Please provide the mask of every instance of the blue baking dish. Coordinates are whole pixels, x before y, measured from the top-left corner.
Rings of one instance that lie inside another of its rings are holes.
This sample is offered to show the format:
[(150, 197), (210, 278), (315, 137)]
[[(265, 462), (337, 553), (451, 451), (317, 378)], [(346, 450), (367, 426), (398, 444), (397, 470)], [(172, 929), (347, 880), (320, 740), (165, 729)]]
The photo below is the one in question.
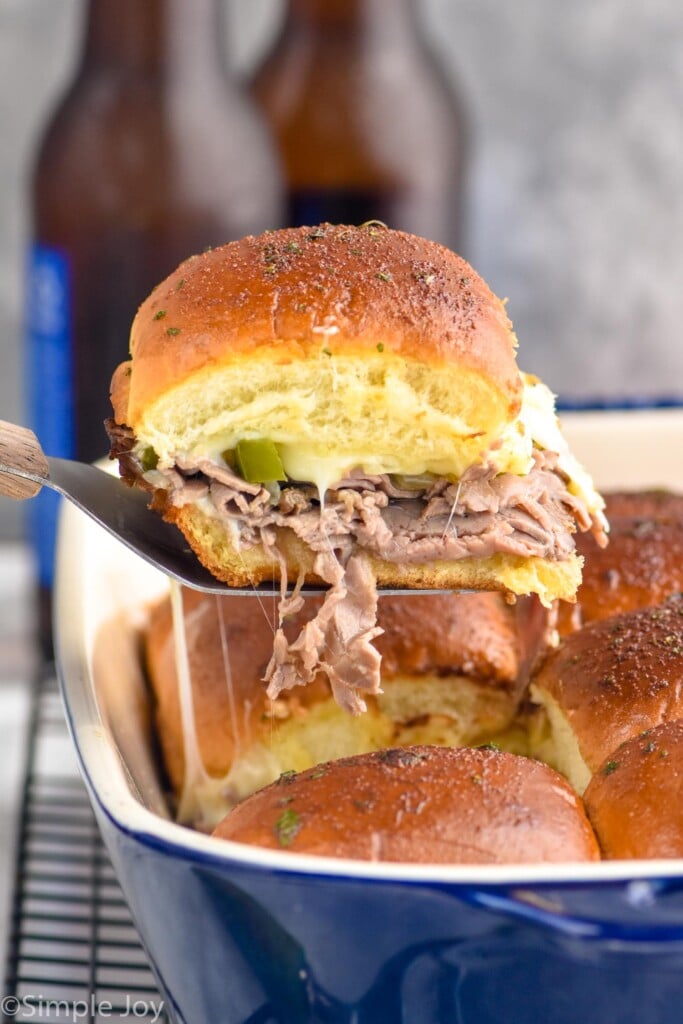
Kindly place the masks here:
[[(138, 648), (138, 631), (150, 603), (164, 592), (167, 581), (68, 505), (62, 515), (59, 540), (56, 630), (59, 675), (69, 723), (81, 767), (105, 841), (160, 986), (169, 1016), (178, 1024), (650, 1024), (673, 1024), (683, 1017), (683, 860), (503, 867), (386, 865), (308, 857), (221, 842), (177, 825), (168, 816), (154, 758), (150, 719)], [(677, 486), (677, 453), (683, 449), (683, 412), (664, 408), (655, 412), (575, 413), (563, 418), (572, 446), (604, 487)]]

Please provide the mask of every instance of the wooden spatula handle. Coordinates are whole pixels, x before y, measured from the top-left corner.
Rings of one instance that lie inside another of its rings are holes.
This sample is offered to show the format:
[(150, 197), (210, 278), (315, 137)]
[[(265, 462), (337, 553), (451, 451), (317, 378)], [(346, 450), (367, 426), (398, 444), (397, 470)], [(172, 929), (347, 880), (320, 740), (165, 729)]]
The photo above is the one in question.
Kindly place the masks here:
[(41, 483), (23, 475), (25, 473), (44, 478), (48, 477), (49, 469), (47, 459), (34, 433), (29, 429), (0, 420), (0, 493), (15, 499), (24, 499), (34, 497), (41, 489)]

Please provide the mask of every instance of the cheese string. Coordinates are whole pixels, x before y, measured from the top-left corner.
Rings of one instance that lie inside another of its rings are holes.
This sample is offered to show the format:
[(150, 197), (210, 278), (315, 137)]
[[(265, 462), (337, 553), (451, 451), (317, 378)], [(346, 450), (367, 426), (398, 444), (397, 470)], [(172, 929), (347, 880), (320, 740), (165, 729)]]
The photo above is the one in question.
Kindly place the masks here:
[(183, 596), (181, 587), (175, 580), (171, 580), (170, 585), (176, 669), (183, 744), (183, 755), (184, 767), (183, 784), (177, 811), (177, 820), (182, 823), (195, 822), (200, 814), (200, 807), (197, 796), (198, 788), (207, 782), (209, 778), (202, 761), (198, 740), (190, 668), (187, 647), (186, 628), (183, 610)]

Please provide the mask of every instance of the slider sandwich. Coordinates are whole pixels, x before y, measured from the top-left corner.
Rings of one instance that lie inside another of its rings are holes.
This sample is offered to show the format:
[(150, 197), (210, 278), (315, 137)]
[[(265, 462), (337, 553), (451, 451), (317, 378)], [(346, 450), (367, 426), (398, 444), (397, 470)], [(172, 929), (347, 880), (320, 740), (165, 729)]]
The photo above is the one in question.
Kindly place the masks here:
[[(321, 671), (311, 683), (283, 691), (275, 701), (268, 698), (262, 680), (272, 654), (274, 629), (278, 620), (277, 598), (265, 595), (256, 600), (249, 596), (218, 597), (181, 587), (183, 644), (178, 651), (172, 602), (168, 595), (152, 608), (143, 635), (144, 663), (152, 694), (159, 746), (179, 821), (213, 827), (233, 805), (286, 772), (301, 771), (323, 761), (378, 749), (418, 744), (457, 746), (491, 742), (524, 751), (525, 739), (514, 721), (528, 678), (529, 668), (543, 639), (545, 616), (535, 599), (521, 598), (511, 607), (499, 592), (382, 596), (378, 603), (378, 625), (382, 631), (375, 644), (381, 656), (381, 693), (367, 697), (367, 712), (358, 716), (348, 715), (333, 698), (328, 680)], [(313, 595), (282, 626), (291, 641), (318, 612), (322, 599)], [(189, 689), (190, 701), (183, 698), (182, 685)]]
[(185, 261), (142, 304), (131, 329), (131, 359), (117, 368), (112, 383), (113, 419), (107, 424), (124, 479), (150, 490), (156, 510), (182, 530), (199, 559), (216, 577), (235, 587), (275, 580), (281, 583), (280, 623), (300, 607), (302, 582), (322, 582), (330, 587), (316, 615), (292, 641), (278, 628), (266, 676), (270, 698), (325, 671), (338, 702), (353, 712), (365, 709), (364, 695), (379, 692), (379, 657), (375, 648), (377, 587), (498, 590), (510, 595), (537, 594), (543, 603), (574, 598), (581, 574), (573, 533), (589, 529), (604, 544), (603, 504), (590, 479), (570, 453), (558, 427), (551, 394), (537, 379), (521, 374), (515, 362), (516, 339), (503, 305), (466, 262), (439, 244), (370, 224), (289, 229), (243, 239)]
[(620, 744), (661, 723), (683, 718), (683, 595), (676, 593), (657, 606), (637, 609), (592, 622), (570, 635), (545, 658), (530, 684), (530, 696), (543, 710), (544, 723), (530, 739), (531, 752), (563, 773), (579, 793), (583, 793), (592, 776)]
[(683, 719), (674, 719), (644, 731), (622, 744), (607, 757), (592, 778), (585, 792), (585, 805), (605, 857), (611, 859), (640, 858), (683, 858), (683, 807), (680, 797), (683, 780)]
[(584, 559), (581, 584), (575, 603), (559, 602), (557, 625), (560, 636), (565, 636), (591, 622), (625, 612), (656, 605), (672, 595), (683, 592), (683, 496), (665, 491), (636, 491), (604, 494), (610, 527), (610, 545), (601, 549), (590, 534), (577, 536), (577, 550)]

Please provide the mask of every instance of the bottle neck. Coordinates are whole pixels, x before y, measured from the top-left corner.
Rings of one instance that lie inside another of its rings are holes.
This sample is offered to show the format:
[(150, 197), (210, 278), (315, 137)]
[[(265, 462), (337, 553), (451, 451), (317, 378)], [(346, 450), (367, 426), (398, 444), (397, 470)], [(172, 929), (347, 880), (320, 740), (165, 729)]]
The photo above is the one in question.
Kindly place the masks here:
[(325, 37), (347, 35), (367, 43), (374, 41), (381, 43), (409, 36), (415, 31), (418, 23), (415, 0), (288, 0), (285, 24), (286, 30)]
[(221, 48), (220, 4), (215, 0), (89, 0), (82, 64), (84, 69), (108, 67), (124, 74), (162, 76), (172, 72), (173, 76), (182, 78), (186, 72), (223, 63)]

